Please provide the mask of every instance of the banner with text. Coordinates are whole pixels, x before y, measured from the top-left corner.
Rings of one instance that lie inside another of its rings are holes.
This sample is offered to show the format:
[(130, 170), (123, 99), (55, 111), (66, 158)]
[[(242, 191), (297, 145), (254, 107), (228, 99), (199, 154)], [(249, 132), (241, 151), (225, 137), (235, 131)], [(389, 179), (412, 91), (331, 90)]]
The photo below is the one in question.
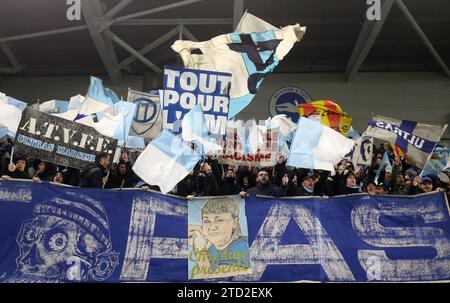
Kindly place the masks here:
[(225, 134), (229, 107), (229, 93), (231, 82), (231, 74), (225, 73), (165, 66), (164, 73), (164, 81), (162, 95), (163, 128), (168, 129), (177, 134), (181, 132), (181, 121), (185, 114), (191, 110), (197, 103), (200, 103), (204, 114), (208, 130), (210, 134), (219, 138)]
[(54, 162), (58, 164), (75, 168), (82, 168), (87, 164), (95, 161), (95, 157), (98, 153), (105, 152), (110, 155), (110, 159), (114, 159), (118, 140), (100, 134), (94, 128), (28, 108), (22, 113), (22, 118), (14, 140), (14, 149), (16, 153), (46, 161)]
[[(369, 281), (448, 281), (450, 277), (450, 218), (445, 193), (437, 192), (415, 196), (370, 196), (363, 194), (335, 197), (325, 200), (313, 197), (291, 198), (247, 197), (244, 204), (237, 206), (238, 196), (194, 199), (200, 208), (190, 207), (185, 199), (139, 190), (108, 190), (70, 187), (52, 184), (21, 181), (0, 181), (0, 282), (115, 282), (136, 281), (189, 282), (189, 245), (195, 241), (197, 248), (213, 243), (216, 250), (226, 252), (218, 256), (229, 256), (226, 251), (240, 252), (240, 268), (249, 265), (251, 273), (222, 278), (203, 276), (199, 281), (252, 281), (271, 282), (308, 280), (325, 282), (334, 281), (362, 282)], [(235, 234), (232, 242), (228, 236), (237, 230), (238, 222), (242, 234)], [(220, 265), (212, 260), (208, 260), (217, 269)], [(207, 239), (194, 239), (194, 233)], [(222, 202), (208, 202), (222, 198)], [(249, 245), (249, 255), (245, 245)]]
[(242, 166), (261, 167), (267, 167), (274, 166), (277, 162), (277, 158), (279, 151), (279, 128), (274, 128), (269, 130), (261, 137), (262, 143), (256, 153), (250, 153), (248, 150), (248, 142), (246, 132), (248, 133), (249, 129), (232, 127), (227, 127), (226, 135), (221, 143), (223, 148), (218, 159), (220, 163)]

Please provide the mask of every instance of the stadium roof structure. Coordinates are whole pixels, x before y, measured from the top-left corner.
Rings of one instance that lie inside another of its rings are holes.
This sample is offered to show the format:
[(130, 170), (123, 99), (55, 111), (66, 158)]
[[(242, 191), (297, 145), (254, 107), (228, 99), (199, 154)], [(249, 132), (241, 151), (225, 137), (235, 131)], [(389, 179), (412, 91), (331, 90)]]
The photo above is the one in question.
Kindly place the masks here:
[[(302, 41), (296, 45), (275, 72), (344, 72), (349, 82), (361, 71), (435, 71), (449, 77), (450, 51), (450, 0), (381, 0), (382, 19), (378, 21), (369, 21), (365, 15), (370, 5), (364, 0), (125, 0), (40, 0), (36, 1), (14, 0), (0, 0), (0, 74), (35, 75), (70, 75), (107, 74), (113, 82), (119, 82), (122, 75), (143, 75), (147, 73), (161, 73), (164, 65), (179, 63), (176, 53), (169, 48), (177, 38), (202, 41), (221, 34), (232, 32), (245, 10), (276, 26), (281, 26), (298, 23), (308, 28)], [(80, 6), (81, 20), (69, 20), (66, 11), (78, 2)]]

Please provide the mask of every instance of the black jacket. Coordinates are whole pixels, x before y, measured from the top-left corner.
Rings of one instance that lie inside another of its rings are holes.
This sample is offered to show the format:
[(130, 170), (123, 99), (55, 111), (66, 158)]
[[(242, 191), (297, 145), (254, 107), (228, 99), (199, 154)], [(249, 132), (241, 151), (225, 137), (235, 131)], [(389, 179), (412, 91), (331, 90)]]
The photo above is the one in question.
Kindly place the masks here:
[(126, 165), (126, 174), (124, 175), (120, 175), (117, 169), (114, 173), (110, 173), (110, 174), (107, 181), (105, 185), (105, 188), (109, 189), (110, 188), (130, 188), (134, 187), (134, 184), (138, 182), (137, 177), (134, 173), (133, 174), (132, 168), (129, 162), (128, 162), (124, 165)]
[(303, 187), (304, 186), (297, 186), (293, 184), (292, 183), (288, 190), (287, 195), (288, 196), (317, 196), (315, 189), (312, 193), (307, 192)]
[(102, 188), (103, 186), (103, 179), (107, 174), (106, 170), (100, 165), (97, 163), (90, 163), (84, 167), (82, 171), (82, 180), (80, 185), (81, 187)]
[(237, 182), (229, 182), (225, 179), (223, 179), (220, 188), (220, 194), (223, 195), (235, 195), (239, 193), (241, 191), (236, 183)]
[(10, 172), (8, 169), (8, 176), (12, 177), (10, 178), (23, 179), (31, 179), (31, 177), (26, 171), (22, 171), (16, 168), (13, 172)]
[(346, 195), (350, 194), (361, 193), (361, 190), (358, 188), (353, 188), (346, 186), (345, 186), (342, 191), (342, 194)]
[(286, 196), (288, 188), (287, 186), (283, 186), (279, 187), (269, 182), (270, 181), (265, 184), (258, 184), (255, 186), (249, 189), (247, 193), (250, 195), (262, 195), (278, 197), (281, 196)]

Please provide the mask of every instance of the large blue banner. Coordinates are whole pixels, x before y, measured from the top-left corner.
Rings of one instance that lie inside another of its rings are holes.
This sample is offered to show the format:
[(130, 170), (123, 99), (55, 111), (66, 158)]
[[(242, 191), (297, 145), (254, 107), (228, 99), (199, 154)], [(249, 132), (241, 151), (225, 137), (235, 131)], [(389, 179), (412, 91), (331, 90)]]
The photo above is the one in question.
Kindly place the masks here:
[[(105, 190), (69, 187), (45, 183), (2, 181), (0, 185), (0, 282), (71, 282), (82, 281), (93, 282), (150, 281), (181, 282), (188, 281), (188, 202), (184, 199), (138, 190)], [(449, 211), (444, 193), (432, 193), (413, 197), (356, 195), (336, 197), (325, 200), (317, 198), (284, 198), (246, 197), (245, 210), (248, 226), (243, 230), (249, 245), (252, 274), (210, 279), (206, 281), (419, 281), (450, 280), (450, 224)], [(198, 221), (200, 225), (208, 223)]]

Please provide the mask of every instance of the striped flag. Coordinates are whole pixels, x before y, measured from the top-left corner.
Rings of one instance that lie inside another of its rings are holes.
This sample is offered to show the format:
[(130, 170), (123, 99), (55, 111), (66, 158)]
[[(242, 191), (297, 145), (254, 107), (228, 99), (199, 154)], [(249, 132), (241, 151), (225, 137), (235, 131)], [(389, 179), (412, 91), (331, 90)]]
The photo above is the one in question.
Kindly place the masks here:
[(320, 169), (334, 172), (334, 166), (347, 154), (351, 151), (354, 145), (354, 141), (345, 137), (339, 133), (314, 121), (307, 118), (300, 118), (294, 138), (291, 146), (286, 165), (292, 167), (314, 169)]
[(27, 107), (26, 103), (7, 96), (0, 92), (0, 128), (7, 128), (7, 133), (12, 136), (16, 133), (22, 116), (22, 111)]
[(419, 123), (412, 121), (402, 120), (379, 116), (374, 116), (372, 120), (369, 120), (368, 127), (365, 135), (387, 141), (394, 146), (394, 151), (400, 156), (402, 156), (407, 159), (418, 167), (422, 169), (424, 168), (433, 151), (440, 140), (447, 127), (447, 125), (442, 126)]
[(195, 154), (193, 150), (180, 138), (176, 136), (168, 130), (163, 130), (155, 139), (151, 141), (135, 162), (132, 169), (138, 176), (148, 184), (153, 185), (158, 185), (164, 195), (174, 188), (178, 182), (187, 176), (201, 158), (200, 155)]
[(115, 103), (119, 101), (118, 96), (110, 89), (104, 87), (101, 79), (91, 76), (89, 88), (80, 110), (78, 114), (84, 116), (96, 113), (104, 110)]

